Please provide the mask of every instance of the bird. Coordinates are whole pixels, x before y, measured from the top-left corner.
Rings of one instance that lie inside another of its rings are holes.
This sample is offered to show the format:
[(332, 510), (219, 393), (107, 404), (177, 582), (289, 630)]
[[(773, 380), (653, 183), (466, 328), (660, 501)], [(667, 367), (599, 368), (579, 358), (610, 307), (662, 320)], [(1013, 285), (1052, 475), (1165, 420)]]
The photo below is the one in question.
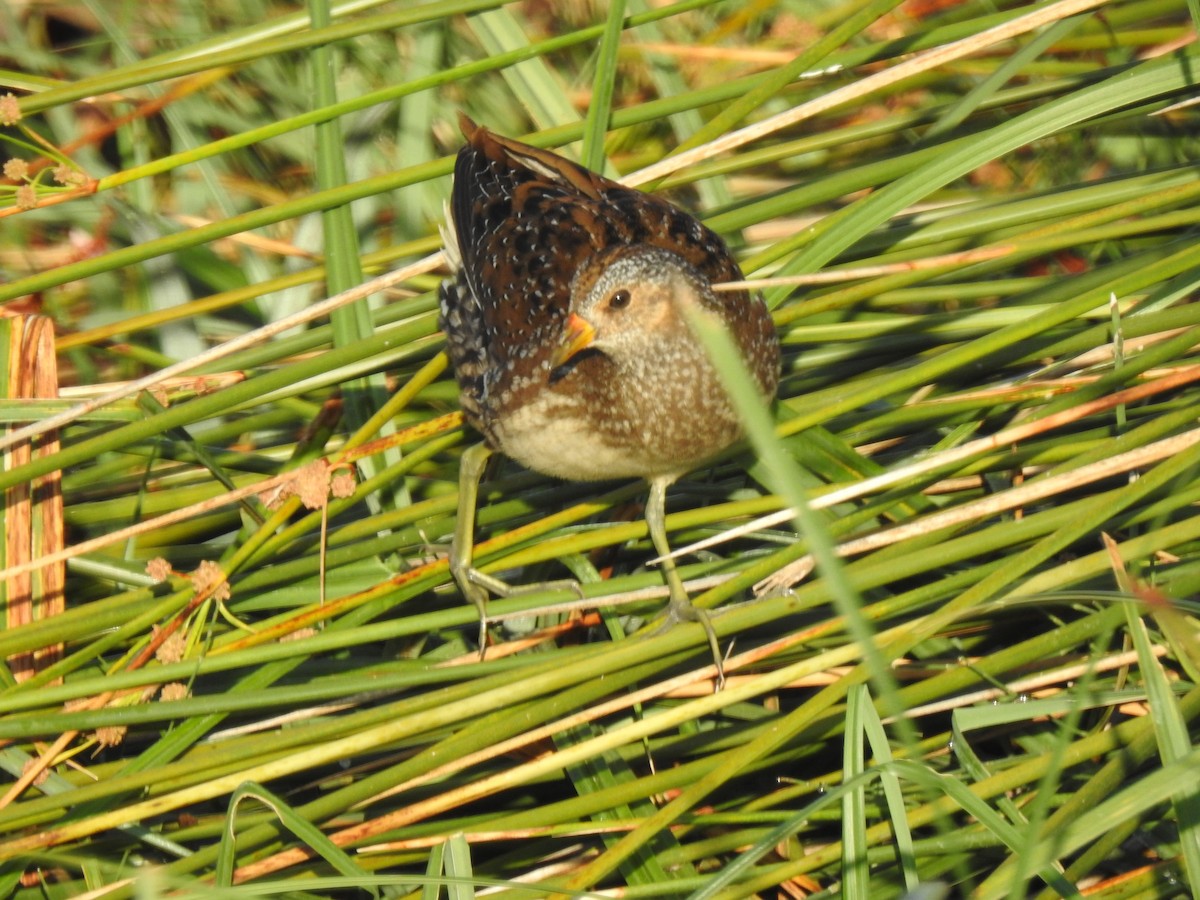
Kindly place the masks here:
[(715, 634), (706, 614), (693, 607), (672, 560), (665, 527), (666, 490), (677, 478), (709, 461), (742, 437), (741, 421), (705, 351), (685, 320), (689, 308), (709, 311), (727, 328), (765, 404), (774, 398), (780, 375), (780, 345), (769, 310), (760, 296), (744, 290), (714, 291), (714, 285), (744, 278), (730, 250), (716, 233), (666, 199), (622, 185), (552, 152), (504, 137), (460, 114), (459, 123), (465, 142), (457, 155), (443, 235), (450, 274), (439, 289), (439, 319), (464, 418), (485, 440), (462, 455), (456, 525), (449, 553), (452, 576), (480, 615), (480, 653), (486, 652), (487, 599), (513, 592), (507, 583), (473, 568), (473, 533), (478, 484), (489, 456), (499, 452), (534, 472), (575, 482), (643, 478), (651, 488), (644, 515), (669, 588), (668, 622), (700, 621), (704, 626), (721, 681), (723, 674)]

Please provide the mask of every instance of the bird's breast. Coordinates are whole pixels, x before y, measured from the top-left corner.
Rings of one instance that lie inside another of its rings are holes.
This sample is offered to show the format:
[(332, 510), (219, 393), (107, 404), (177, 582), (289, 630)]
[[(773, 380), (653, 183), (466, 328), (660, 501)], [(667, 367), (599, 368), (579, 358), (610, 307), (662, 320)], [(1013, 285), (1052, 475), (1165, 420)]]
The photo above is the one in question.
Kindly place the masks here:
[(602, 357), (586, 360), (559, 381), (512, 385), (523, 388), (492, 407), (504, 411), (493, 417), (490, 429), (500, 450), (529, 469), (569, 480), (584, 481), (637, 477), (648, 478), (681, 474), (711, 458), (740, 437), (739, 419), (720, 389), (708, 379), (650, 377), (648, 371), (639, 378), (615, 369)]

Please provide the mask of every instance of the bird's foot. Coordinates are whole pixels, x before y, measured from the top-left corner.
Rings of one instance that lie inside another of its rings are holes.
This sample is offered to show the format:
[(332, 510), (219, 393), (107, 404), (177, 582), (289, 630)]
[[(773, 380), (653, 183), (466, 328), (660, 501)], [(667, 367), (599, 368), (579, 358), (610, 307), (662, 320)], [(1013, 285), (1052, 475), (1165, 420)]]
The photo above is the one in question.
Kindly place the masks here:
[(582, 600), (585, 595), (579, 582), (574, 579), (563, 579), (520, 585), (512, 585), (502, 579), (470, 566), (453, 566), (452, 573), (463, 594), (475, 607), (479, 616), (479, 651), (481, 660), (486, 657), (489, 619), (487, 605), (490, 596), (509, 598), (544, 592), (564, 590), (571, 590)]
[(718, 639), (708, 611), (695, 606), (685, 594), (681, 596), (672, 592), (664, 623), (660, 631), (664, 631), (681, 622), (698, 622), (704, 629), (716, 671), (714, 691), (719, 692), (725, 686), (725, 677), (723, 659)]

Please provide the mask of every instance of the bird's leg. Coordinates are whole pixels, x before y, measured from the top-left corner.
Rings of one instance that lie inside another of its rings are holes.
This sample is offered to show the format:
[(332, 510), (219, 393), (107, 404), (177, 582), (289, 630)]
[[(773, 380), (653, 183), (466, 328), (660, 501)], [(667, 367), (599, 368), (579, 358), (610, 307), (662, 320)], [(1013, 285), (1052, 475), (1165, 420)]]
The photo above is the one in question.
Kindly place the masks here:
[(481, 584), (487, 577), (473, 567), (474, 529), (479, 483), (492, 451), (482, 442), (464, 452), (461, 459), (456, 523), (449, 551), (450, 570), (463, 596), (476, 607), (479, 617), (479, 643), (481, 658), (486, 651), (487, 641), (487, 607), (488, 593), (485, 585)]
[(725, 679), (719, 644), (708, 613), (692, 604), (676, 567), (666, 535), (665, 522), (665, 508), (666, 490), (674, 478), (657, 478), (650, 481), (650, 490), (645, 515), (652, 542), (657, 553), (661, 558), (661, 565), (668, 584), (670, 596), (667, 617), (668, 625), (683, 621), (699, 622), (704, 628), (717, 672), (716, 686), (718, 690), (724, 685)]
[(449, 551), (450, 570), (463, 596), (476, 607), (479, 617), (479, 645), (481, 659), (486, 654), (488, 617), (487, 604), (490, 595), (506, 597), (551, 590), (573, 590), (582, 600), (585, 596), (577, 580), (566, 579), (519, 586), (513, 586), (474, 567), (474, 528), (478, 498), (478, 487), (492, 451), (482, 443), (468, 449), (461, 457), (458, 499), (456, 522)]

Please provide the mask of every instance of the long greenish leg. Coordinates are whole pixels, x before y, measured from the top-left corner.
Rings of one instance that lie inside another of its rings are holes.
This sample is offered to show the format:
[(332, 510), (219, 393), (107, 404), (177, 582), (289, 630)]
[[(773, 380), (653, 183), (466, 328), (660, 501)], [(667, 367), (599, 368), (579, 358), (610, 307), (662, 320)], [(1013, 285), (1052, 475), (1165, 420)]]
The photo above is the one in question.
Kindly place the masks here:
[(707, 611), (696, 607), (692, 604), (672, 558), (665, 527), (665, 501), (667, 488), (675, 478), (657, 478), (650, 481), (650, 492), (645, 515), (652, 542), (658, 555), (662, 557), (661, 564), (669, 589), (668, 624), (683, 621), (699, 622), (704, 628), (717, 672), (716, 686), (718, 690), (724, 685), (725, 678), (719, 643)]
[(449, 555), (450, 570), (463, 596), (476, 607), (479, 617), (479, 643), (481, 659), (486, 655), (488, 618), (487, 605), (490, 596), (507, 597), (552, 590), (572, 590), (583, 600), (585, 596), (578, 582), (573, 579), (564, 579), (519, 586), (513, 586), (499, 578), (474, 568), (474, 529), (478, 498), (478, 486), (492, 452), (484, 443), (468, 448), (461, 457), (456, 526), (451, 539)]
[(479, 644), (481, 657), (485, 654), (487, 643), (487, 608), (488, 592), (474, 580), (480, 574), (473, 568), (474, 528), (479, 484), (488, 460), (492, 451), (482, 442), (464, 452), (461, 459), (456, 523), (449, 552), (450, 570), (464, 597), (476, 607), (479, 617)]

